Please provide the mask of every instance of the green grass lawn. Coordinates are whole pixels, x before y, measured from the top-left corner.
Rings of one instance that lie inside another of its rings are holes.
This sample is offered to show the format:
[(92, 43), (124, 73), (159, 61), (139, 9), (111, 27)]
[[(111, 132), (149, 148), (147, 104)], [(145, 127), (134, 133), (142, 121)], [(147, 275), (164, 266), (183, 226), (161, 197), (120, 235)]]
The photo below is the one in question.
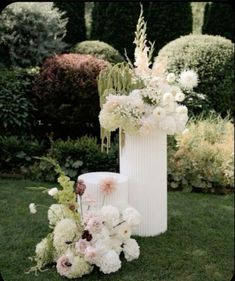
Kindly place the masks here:
[[(110, 275), (105, 275), (95, 271), (90, 275), (79, 279), (86, 281), (101, 281), (105, 280), (120, 281), (224, 281), (230, 281), (233, 274), (234, 241), (233, 220), (234, 211), (233, 206), (233, 195), (220, 196), (216, 195), (195, 194), (182, 192), (170, 192), (168, 198), (168, 228), (167, 232), (156, 237), (148, 238), (137, 238), (141, 249), (141, 254), (138, 260), (128, 263), (124, 262), (120, 271)], [(41, 184), (25, 180), (11, 180), (1, 179), (0, 184), (0, 208), (1, 214), (0, 235), (0, 270), (5, 281), (45, 281), (66, 280), (58, 275), (54, 269), (42, 273), (37, 277), (32, 274), (24, 274), (32, 264), (27, 256), (32, 256), (36, 245), (48, 232), (46, 209), (40, 209), (36, 215), (31, 215), (28, 211), (28, 203), (33, 202), (49, 205), (53, 200), (41, 192), (25, 190), (24, 186), (35, 186)], [(44, 184), (50, 187), (54, 185)]]

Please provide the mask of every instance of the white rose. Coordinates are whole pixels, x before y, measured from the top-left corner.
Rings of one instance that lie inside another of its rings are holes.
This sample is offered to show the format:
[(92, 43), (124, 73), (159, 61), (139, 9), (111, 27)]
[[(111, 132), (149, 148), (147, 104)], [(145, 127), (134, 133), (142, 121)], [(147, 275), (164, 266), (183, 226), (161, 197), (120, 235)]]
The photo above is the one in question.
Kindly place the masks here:
[(58, 189), (56, 188), (50, 188), (52, 189), (48, 190), (48, 194), (51, 196), (53, 196), (57, 194), (58, 193)]
[(37, 211), (35, 203), (30, 203), (29, 205), (30, 213), (34, 214), (38, 212)]
[(176, 77), (174, 73), (169, 73), (167, 76), (167, 82), (169, 83), (173, 83), (175, 81)]

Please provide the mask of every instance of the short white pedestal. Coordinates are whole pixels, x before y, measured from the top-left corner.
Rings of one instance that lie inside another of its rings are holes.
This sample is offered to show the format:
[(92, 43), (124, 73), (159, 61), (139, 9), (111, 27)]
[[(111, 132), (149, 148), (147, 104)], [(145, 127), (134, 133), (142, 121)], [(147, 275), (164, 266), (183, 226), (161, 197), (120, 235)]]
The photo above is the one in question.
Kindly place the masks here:
[(167, 136), (161, 130), (156, 130), (148, 136), (132, 136), (125, 134), (125, 137), (123, 147), (120, 147), (120, 173), (128, 177), (129, 193), (129, 205), (137, 209), (142, 216), (142, 223), (136, 229), (135, 235), (146, 236), (153, 236), (165, 232), (167, 229)]
[(103, 200), (103, 196), (99, 188), (99, 183), (104, 177), (111, 176), (117, 180), (118, 185), (116, 190), (110, 195), (106, 196), (105, 200), (104, 205), (111, 205), (117, 207), (120, 211), (128, 207), (128, 178), (125, 176), (118, 173), (106, 172), (91, 172), (93, 173), (88, 173), (80, 175), (78, 178), (84, 181), (86, 185), (86, 190), (84, 194), (84, 195), (87, 194), (94, 198), (96, 202), (95, 201), (94, 207), (95, 205), (95, 209), (100, 209), (102, 206)]

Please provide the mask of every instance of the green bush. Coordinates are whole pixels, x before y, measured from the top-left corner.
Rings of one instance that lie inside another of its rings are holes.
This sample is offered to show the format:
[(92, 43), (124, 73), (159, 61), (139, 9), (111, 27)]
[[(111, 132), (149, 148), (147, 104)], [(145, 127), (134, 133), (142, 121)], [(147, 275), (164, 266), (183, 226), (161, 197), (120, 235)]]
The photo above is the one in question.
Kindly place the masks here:
[(234, 30), (234, 23), (235, 13), (233, 8), (231, 4), (227, 3), (220, 3), (214, 2), (216, 3), (207, 3), (204, 14), (204, 21), (202, 29), (202, 33), (204, 34), (219, 35), (231, 40), (234, 42), (235, 37)]
[(44, 143), (40, 142), (36, 140), (22, 137), (12, 136), (8, 137), (4, 136), (0, 136), (0, 171), (10, 173), (21, 173), (31, 165), (35, 162), (34, 156), (41, 156), (44, 152), (45, 148)]
[(109, 61), (111, 63), (118, 63), (124, 61), (124, 58), (120, 55), (118, 51), (108, 44), (107, 43), (96, 40), (92, 41), (92, 40), (88, 41), (84, 41), (79, 43), (74, 46), (71, 50), (72, 53), (89, 54), (101, 59)]
[(35, 109), (30, 101), (30, 97), (32, 90), (32, 85), (35, 75), (38, 71), (38, 69), (24, 69), (16, 68), (14, 69), (0, 69), (0, 131), (0, 135), (12, 135), (16, 134), (20, 135), (29, 133), (35, 120), (34, 117)]
[(68, 19), (68, 22), (66, 26), (66, 31), (67, 29), (66, 35), (64, 38), (65, 42), (66, 42), (71, 45), (84, 40), (86, 39), (86, 35), (85, 16), (84, 17), (85, 9), (85, 2), (72, 2), (61, 1), (57, 2), (54, 2), (54, 6), (58, 8), (61, 12), (65, 12), (65, 17), (69, 18)]
[(63, 14), (58, 11), (58, 9), (53, 8), (52, 3), (40, 3), (20, 2), (8, 5), (2, 12), (0, 15), (0, 49), (2, 50), (7, 49), (12, 65), (21, 66), (25, 67), (39, 65), (45, 58), (61, 51), (65, 48), (65, 44), (62, 40), (66, 33), (66, 27), (67, 20), (62, 18)]
[(92, 11), (91, 40), (98, 40), (103, 41), (111, 45), (121, 53), (121, 55), (124, 55), (124, 49), (126, 49), (128, 56), (133, 57), (134, 50), (134, 46), (133, 42), (136, 25), (140, 10), (140, 6), (138, 2), (94, 2), (94, 6)]
[(100, 110), (99, 103), (99, 99), (96, 79), (100, 71), (110, 64), (106, 61), (98, 59), (90, 55), (72, 54), (64, 54), (48, 58), (43, 64), (34, 85), (35, 105), (39, 109), (37, 118), (43, 123), (47, 132), (54, 132), (56, 137), (66, 138), (68, 136), (73, 138), (87, 134), (99, 135), (99, 124), (98, 115)]
[(182, 35), (189, 35), (192, 31), (192, 11), (191, 7), (190, 2), (186, 3), (180, 2), (182, 3), (147, 2), (144, 6), (144, 15), (147, 22), (147, 33), (149, 41), (155, 41), (155, 48), (154, 55), (157, 55), (158, 51), (166, 44)]
[[(169, 43), (161, 49), (157, 58), (157, 62), (167, 57), (167, 70), (179, 73), (184, 69), (188, 68), (193, 69), (198, 73), (199, 79), (199, 84), (196, 90), (200, 97), (201, 94), (207, 96), (209, 103), (209, 109), (210, 109), (222, 114), (222, 116), (226, 116), (228, 109), (233, 113), (234, 95), (233, 96), (234, 88), (234, 46), (230, 40), (219, 36), (205, 35), (187, 35), (179, 38)], [(194, 113), (200, 113), (204, 108), (193, 108)], [(195, 100), (191, 100), (192, 106)]]
[[(100, 149), (100, 145), (95, 138), (84, 136), (79, 139), (73, 140), (69, 139), (65, 141), (59, 140), (52, 142), (49, 150), (47, 156), (57, 160), (67, 175), (71, 177), (72, 179), (76, 179), (78, 175), (86, 172), (105, 171), (117, 172), (119, 168), (118, 167), (118, 145), (113, 145), (113, 146), (108, 154), (102, 153)], [(44, 161), (40, 161), (33, 164), (30, 168), (27, 175), (34, 179), (38, 180), (55, 181), (56, 179), (56, 175), (54, 169), (51, 165)]]
[(234, 135), (233, 124), (227, 119), (223, 119), (220, 117), (211, 116), (206, 119), (191, 120), (185, 133), (176, 136), (176, 144), (175, 146), (170, 143), (168, 147), (168, 180), (169, 188), (175, 190), (184, 189), (189, 189), (200, 192), (221, 193), (225, 193), (234, 187), (234, 175), (233, 171), (234, 167), (233, 148), (233, 133)]

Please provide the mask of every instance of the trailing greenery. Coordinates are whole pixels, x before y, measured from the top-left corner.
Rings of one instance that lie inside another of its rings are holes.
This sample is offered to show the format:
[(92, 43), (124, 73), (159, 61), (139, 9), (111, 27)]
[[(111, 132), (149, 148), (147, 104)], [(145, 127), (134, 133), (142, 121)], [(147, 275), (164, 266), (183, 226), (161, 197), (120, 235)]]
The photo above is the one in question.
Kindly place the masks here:
[[(79, 139), (75, 140), (69, 139), (65, 141), (59, 140), (51, 142), (51, 146), (47, 154), (47, 156), (58, 161), (58, 162), (67, 175), (73, 179), (76, 179), (79, 174), (88, 172), (101, 171), (105, 171), (118, 172), (118, 145), (113, 145), (111, 149), (109, 154), (103, 153), (100, 150), (100, 146), (95, 138), (85, 136)], [(33, 164), (29, 169), (27, 175), (31, 178), (39, 180), (54, 181), (56, 180), (56, 174), (54, 171), (53, 166), (44, 161), (40, 161)]]
[[(85, 281), (173, 281), (191, 280), (196, 281), (212, 281), (231, 280), (234, 272), (234, 199), (233, 195), (222, 196), (202, 194), (196, 194), (181, 192), (168, 192), (168, 230), (164, 233), (155, 237), (136, 237), (139, 245), (141, 254), (139, 259), (130, 263), (123, 261), (123, 270), (111, 275), (103, 275), (97, 269), (92, 274), (81, 279)], [(33, 215), (29, 213), (28, 204), (34, 202), (43, 202), (44, 205), (49, 206), (54, 202), (53, 198), (38, 191), (25, 189), (30, 186), (44, 186), (51, 188), (56, 185), (40, 182), (34, 182), (27, 180), (0, 180), (0, 194), (1, 202), (0, 206), (1, 220), (0, 245), (1, 249), (0, 255), (1, 267), (1, 273), (4, 280), (30, 281), (34, 280), (41, 281), (49, 280), (54, 281), (65, 280), (57, 274), (56, 269), (45, 271), (35, 278), (30, 274), (24, 274), (31, 266), (31, 262), (28, 258), (35, 249), (35, 244), (48, 234), (47, 213), (47, 208), (39, 208), (37, 214)]]
[(109, 61), (111, 63), (119, 63), (123, 61), (124, 61), (124, 59), (117, 50), (116, 51), (113, 47), (106, 43), (98, 40), (91, 40), (89, 41), (84, 41), (77, 44), (73, 47), (72, 46), (71, 52), (76, 53), (85, 54), (89, 54), (101, 59)]
[(202, 28), (204, 19), (204, 15), (205, 7), (207, 3), (208, 2), (191, 2), (192, 11), (193, 19), (193, 24), (192, 33), (195, 34), (201, 34), (202, 32)]
[(175, 147), (170, 143), (168, 147), (168, 177), (169, 187), (172, 189), (191, 189), (194, 191), (216, 193), (225, 193), (234, 188), (234, 164), (233, 139), (234, 133), (233, 124), (227, 119), (223, 119), (217, 116), (212, 115), (204, 120), (201, 118), (191, 120), (185, 133), (176, 136), (176, 143)]
[(35, 122), (34, 115), (36, 108), (34, 108), (30, 100), (30, 96), (32, 91), (32, 84), (38, 69), (24, 69), (17, 68), (13, 69), (0, 69), (0, 131), (0, 135), (12, 135), (16, 134), (19, 135), (28, 134), (30, 131), (34, 122)]
[(133, 41), (136, 24), (139, 15), (140, 7), (139, 2), (94, 2), (94, 6), (92, 11), (91, 40), (98, 40), (103, 41), (111, 45), (116, 49), (123, 55), (125, 53), (124, 49), (126, 49), (129, 57), (133, 57), (134, 50), (134, 46)]
[(169, 42), (183, 35), (189, 35), (192, 31), (192, 11), (191, 7), (190, 2), (181, 3), (153, 2), (144, 3), (144, 16), (147, 23), (147, 33), (150, 41), (155, 42), (154, 51), (154, 55), (157, 55), (158, 51), (165, 45)]
[[(230, 40), (219, 36), (205, 35), (187, 35), (179, 38), (169, 43), (161, 49), (157, 58), (157, 62), (167, 57), (167, 70), (178, 73), (185, 69), (193, 69), (198, 73), (199, 79), (199, 84), (196, 90), (198, 98), (197, 107), (194, 106), (195, 97), (192, 97), (189, 109), (195, 114), (201, 113), (203, 111), (214, 110), (226, 117), (228, 110), (233, 114), (234, 109), (233, 105), (234, 101), (234, 46)], [(209, 103), (205, 103), (205, 101), (201, 95), (205, 95)]]
[(0, 171), (8, 173), (15, 173), (19, 174), (23, 172), (31, 165), (35, 162), (34, 156), (40, 156), (44, 153), (45, 149), (44, 143), (37, 140), (23, 137), (12, 136), (8, 137), (0, 136)]
[(204, 34), (219, 35), (231, 40), (234, 42), (235, 41), (234, 24), (235, 12), (231, 3), (221, 3), (215, 2), (213, 3), (207, 3), (204, 14), (204, 23), (202, 29), (202, 33)]
[(67, 20), (62, 18), (63, 14), (58, 11), (58, 9), (54, 8), (52, 3), (20, 2), (16, 3), (13, 3), (7, 6), (0, 14), (0, 47), (7, 49), (12, 65), (23, 66), (33, 66), (38, 65), (47, 57), (60, 52), (65, 48), (65, 44), (62, 40), (66, 33), (66, 27)]
[(65, 12), (65, 16), (63, 16), (68, 18), (68, 22), (66, 26), (66, 31), (67, 29), (66, 35), (64, 39), (69, 45), (71, 45), (84, 40), (86, 39), (86, 35), (85, 16), (85, 2), (80, 2), (71, 1), (73, 2), (60, 1), (56, 1), (58, 2), (54, 2), (54, 6), (58, 8), (61, 12)]
[(90, 55), (72, 54), (64, 54), (49, 58), (45, 61), (35, 82), (34, 91), (35, 98), (33, 103), (39, 108), (37, 118), (42, 122), (45, 129), (48, 133), (53, 132), (55, 137), (67, 138), (69, 136), (73, 138), (87, 134), (99, 136), (99, 123), (98, 119), (99, 109), (99, 100), (96, 79), (100, 71), (110, 64), (106, 61), (98, 59)]

